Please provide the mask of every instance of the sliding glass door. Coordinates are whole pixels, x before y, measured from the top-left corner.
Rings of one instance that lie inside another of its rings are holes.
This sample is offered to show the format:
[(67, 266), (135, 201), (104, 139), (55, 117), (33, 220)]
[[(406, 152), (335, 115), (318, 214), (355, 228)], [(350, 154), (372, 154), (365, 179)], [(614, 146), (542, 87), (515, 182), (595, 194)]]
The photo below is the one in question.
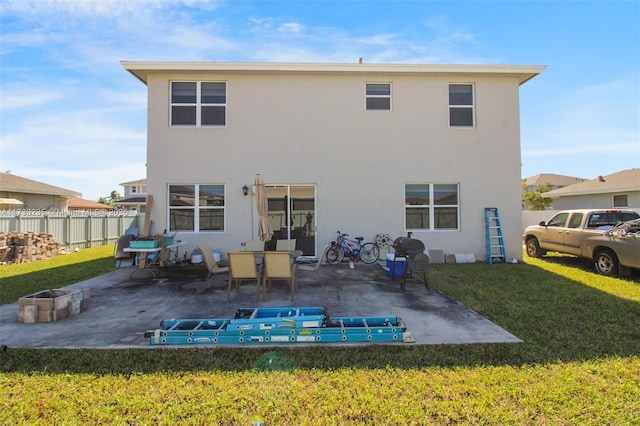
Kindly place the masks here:
[(316, 219), (315, 185), (297, 185), (293, 184), (271, 185), (267, 184), (266, 189), (268, 201), (268, 215), (274, 234), (272, 241), (268, 244), (268, 248), (275, 247), (275, 242), (280, 239), (296, 240), (296, 250), (302, 250), (305, 256), (316, 256)]

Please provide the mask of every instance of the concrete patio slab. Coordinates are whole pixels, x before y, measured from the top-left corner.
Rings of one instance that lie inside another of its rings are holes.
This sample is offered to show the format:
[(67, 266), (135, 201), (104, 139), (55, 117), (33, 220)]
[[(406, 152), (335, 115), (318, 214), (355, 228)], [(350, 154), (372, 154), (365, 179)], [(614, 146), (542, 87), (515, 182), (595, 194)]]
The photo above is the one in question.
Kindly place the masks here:
[[(169, 318), (232, 318), (238, 308), (260, 307), (325, 306), (330, 316), (397, 316), (403, 319), (416, 343), (383, 343), (400, 345), (521, 342), (520, 339), (437, 290), (437, 283), (431, 283), (436, 289), (426, 289), (421, 281), (414, 279), (408, 280), (405, 291), (400, 290), (400, 280), (388, 278), (384, 269), (376, 265), (358, 265), (354, 270), (345, 264), (336, 266), (321, 266), (320, 272), (321, 285), (315, 272), (300, 272), (295, 302), (291, 303), (287, 283), (274, 282), (265, 302), (256, 302), (256, 283), (248, 283), (241, 286), (239, 292), (232, 291), (230, 303), (226, 303), (226, 275), (216, 276), (213, 289), (200, 294), (182, 288), (203, 280), (207, 273), (203, 266), (174, 266), (158, 270), (154, 279), (144, 271), (138, 271), (132, 280), (129, 276), (132, 270), (127, 268), (69, 286), (65, 289), (89, 289), (90, 297), (87, 311), (55, 322), (39, 323), (23, 323), (18, 321), (18, 302), (0, 306), (0, 343), (10, 348), (160, 348), (164, 346), (151, 346), (143, 334), (148, 330), (159, 328), (162, 320)], [(244, 344), (243, 347), (262, 347), (266, 345)], [(302, 346), (301, 342), (286, 346)]]

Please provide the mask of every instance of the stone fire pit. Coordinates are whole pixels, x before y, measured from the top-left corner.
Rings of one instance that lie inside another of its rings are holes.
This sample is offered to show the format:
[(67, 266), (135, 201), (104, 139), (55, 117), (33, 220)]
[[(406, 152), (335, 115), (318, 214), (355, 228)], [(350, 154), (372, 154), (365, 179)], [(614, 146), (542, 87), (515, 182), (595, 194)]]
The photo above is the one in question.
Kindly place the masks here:
[(39, 292), (19, 298), (19, 304), (18, 321), (26, 323), (49, 322), (60, 320), (69, 316), (76, 315), (87, 309), (89, 298), (89, 289), (73, 290), (54, 289)]

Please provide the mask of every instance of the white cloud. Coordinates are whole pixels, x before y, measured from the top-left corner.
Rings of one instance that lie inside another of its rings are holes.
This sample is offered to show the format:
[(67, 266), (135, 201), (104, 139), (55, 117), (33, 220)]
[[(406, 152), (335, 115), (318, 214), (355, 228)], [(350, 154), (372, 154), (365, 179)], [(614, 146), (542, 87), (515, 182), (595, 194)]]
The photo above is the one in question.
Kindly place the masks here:
[[(7, 15), (14, 15), (15, 22), (3, 29), (3, 54), (9, 53), (20, 47), (31, 46), (47, 46), (46, 54), (63, 64), (72, 68), (110, 63), (126, 57), (149, 60), (188, 59), (195, 56), (200, 57), (207, 52), (231, 49), (235, 44), (220, 35), (214, 19), (204, 21), (198, 13), (190, 13), (181, 6), (196, 7), (200, 13), (212, 13), (221, 2), (213, 1), (169, 1), (149, 0), (115, 1), (32, 1), (8, 1), (2, 12)], [(27, 27), (27, 32), (21, 29)]]
[(99, 167), (77, 167), (69, 169), (34, 167), (28, 163), (15, 163), (11, 169), (12, 174), (35, 180), (81, 193), (83, 198), (93, 200), (108, 196), (113, 189), (123, 195), (123, 188), (118, 184), (139, 179), (146, 177), (146, 169), (143, 164), (123, 158), (119, 161), (110, 163), (105, 162)]
[(44, 169), (51, 167), (60, 167), (64, 169), (72, 169), (88, 166), (96, 170), (95, 164), (102, 160), (117, 161), (120, 155), (130, 155), (144, 165), (146, 138), (145, 128), (146, 120), (146, 92), (144, 87), (123, 71), (123, 78), (130, 79), (130, 83), (117, 88), (100, 87), (83, 80), (74, 80), (60, 84), (52, 81), (47, 85), (39, 81), (29, 86), (24, 83), (16, 83), (2, 87), (2, 122), (1, 145), (3, 167), (15, 169), (17, 164), (22, 163)]
[(535, 146), (535, 144), (561, 146), (566, 143), (578, 146), (616, 143), (627, 140), (637, 140), (640, 127), (638, 119), (638, 100), (640, 96), (640, 91), (637, 82), (637, 76), (626, 76), (614, 80), (599, 82), (574, 89), (560, 89), (556, 91), (556, 96), (541, 106), (541, 110), (536, 112), (539, 116), (539, 121), (544, 121), (547, 125), (529, 129), (535, 138), (535, 142), (529, 144)]
[[(32, 161), (43, 160), (47, 162), (58, 161), (63, 162), (73, 159), (80, 161), (96, 161), (111, 155), (115, 156), (126, 155), (131, 142), (146, 143), (146, 134), (120, 125), (105, 111), (96, 109), (91, 111), (75, 110), (67, 110), (63, 112), (38, 113), (33, 116), (24, 115), (14, 132), (5, 134), (3, 138), (3, 149), (7, 148), (8, 155), (12, 153), (12, 148), (23, 147), (30, 147), (37, 148), (29, 155)], [(105, 147), (111, 148), (105, 153)]]
[(577, 155), (581, 156), (594, 155), (618, 155), (618, 153), (631, 153), (635, 152), (640, 154), (640, 148), (637, 142), (629, 141), (619, 141), (621, 142), (605, 143), (558, 146), (554, 146), (547, 149), (530, 149), (523, 151), (522, 155), (527, 158), (540, 157), (553, 157)]
[(48, 87), (39, 87), (27, 86), (23, 84), (8, 86), (3, 85), (0, 92), (2, 100), (0, 104), (0, 110), (4, 112), (11, 112), (17, 110), (30, 108), (31, 109), (48, 104), (58, 99), (62, 99), (66, 95), (66, 91), (60, 89)]
[(3, 13), (15, 13), (27, 18), (36, 18), (44, 16), (51, 17), (52, 14), (61, 14), (69, 18), (74, 17), (82, 18), (91, 17), (102, 17), (129, 16), (133, 13), (138, 13), (151, 10), (167, 10), (178, 9), (184, 6), (207, 10), (215, 10), (222, 1), (214, 0), (173, 0), (169, 1), (163, 0), (3, 0)]
[(291, 22), (287, 23), (285, 23), (279, 27), (278, 31), (285, 33), (301, 33), (304, 29), (305, 28), (302, 24)]
[(525, 175), (556, 172), (581, 177), (591, 177), (640, 166), (640, 123), (638, 119), (638, 101), (640, 95), (636, 76), (625, 76), (614, 80), (604, 81), (571, 89), (562, 88), (555, 91), (555, 97), (542, 104), (529, 120), (523, 121), (522, 138), (522, 157)]
[(24, 47), (43, 46), (47, 44), (58, 42), (67, 38), (62, 35), (40, 29), (37, 29), (29, 31), (9, 31), (8, 33), (6, 29), (0, 35), (2, 54), (7, 54), (19, 47)]
[[(136, 98), (115, 103), (110, 103), (100, 108), (84, 109), (61, 104), (56, 108), (49, 107), (33, 111), (33, 114), (3, 114), (3, 121), (11, 123), (4, 126), (2, 140), (2, 169), (11, 169), (14, 174), (80, 192), (85, 198), (96, 199), (116, 189), (118, 183), (145, 177), (146, 141), (145, 121), (146, 103)], [(116, 92), (106, 92), (106, 96), (119, 97)]]
[(437, 42), (450, 44), (460, 42), (473, 43), (477, 40), (474, 34), (463, 29), (458, 28), (450, 22), (448, 17), (444, 15), (438, 15), (426, 21), (425, 22), (425, 26), (433, 32), (436, 37)]

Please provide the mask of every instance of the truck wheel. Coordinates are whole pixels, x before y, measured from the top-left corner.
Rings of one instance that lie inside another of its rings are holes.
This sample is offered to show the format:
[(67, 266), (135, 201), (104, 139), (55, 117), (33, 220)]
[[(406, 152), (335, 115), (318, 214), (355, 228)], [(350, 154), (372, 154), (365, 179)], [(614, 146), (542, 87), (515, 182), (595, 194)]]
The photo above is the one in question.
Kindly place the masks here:
[(526, 251), (528, 256), (531, 257), (535, 258), (539, 258), (546, 254), (546, 250), (541, 249), (539, 245), (538, 241), (536, 238), (532, 237), (533, 238), (529, 238), (526, 242)]
[(612, 250), (608, 249), (602, 249), (597, 252), (594, 257), (596, 271), (600, 274), (607, 276), (616, 276), (618, 272), (618, 260), (615, 254)]

